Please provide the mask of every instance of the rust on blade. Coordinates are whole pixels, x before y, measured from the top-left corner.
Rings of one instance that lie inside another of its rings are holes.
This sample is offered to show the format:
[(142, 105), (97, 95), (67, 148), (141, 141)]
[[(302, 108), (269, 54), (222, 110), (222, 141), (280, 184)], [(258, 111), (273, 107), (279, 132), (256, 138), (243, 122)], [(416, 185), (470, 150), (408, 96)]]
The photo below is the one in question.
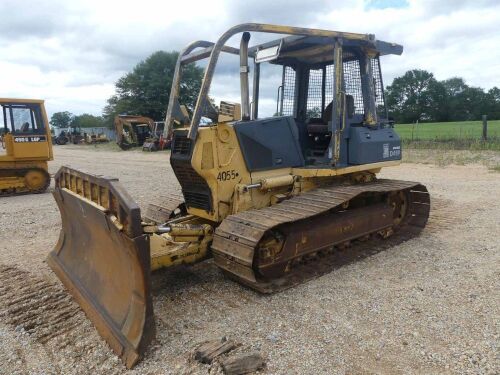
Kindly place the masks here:
[(142, 233), (140, 211), (138, 206), (119, 184), (118, 180), (85, 174), (63, 166), (56, 175), (54, 196), (61, 214), (62, 226), (59, 241), (48, 257), (48, 264), (60, 279), (93, 323), (100, 334), (109, 344), (115, 353), (120, 356), (129, 369), (136, 364), (155, 335), (155, 329), (151, 295), (150, 264), (150, 253), (148, 237)]

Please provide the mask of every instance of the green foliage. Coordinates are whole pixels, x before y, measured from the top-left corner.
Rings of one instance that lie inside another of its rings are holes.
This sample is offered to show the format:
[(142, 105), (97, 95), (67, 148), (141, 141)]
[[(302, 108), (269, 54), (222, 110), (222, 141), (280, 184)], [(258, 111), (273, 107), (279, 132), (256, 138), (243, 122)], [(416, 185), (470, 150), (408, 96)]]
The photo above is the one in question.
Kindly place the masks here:
[(321, 118), (321, 108), (317, 107), (313, 107), (313, 108), (308, 109), (306, 113), (306, 118)]
[(463, 121), (478, 120), (485, 114), (491, 119), (500, 119), (500, 89), (495, 87), (486, 92), (482, 88), (468, 86), (462, 78), (455, 77), (442, 81), (436, 80), (432, 74), (423, 70), (412, 70), (407, 72), (402, 76), (394, 79), (393, 83), (386, 88), (386, 97), (389, 114), (398, 122), (406, 123), (423, 122)]
[[(103, 115), (107, 124), (113, 124), (114, 117), (118, 114), (141, 115), (150, 117), (157, 121), (165, 118), (178, 52), (169, 52), (159, 51), (152, 54), (145, 60), (136, 65), (133, 70), (122, 77), (115, 84), (116, 93), (109, 100), (103, 111)], [(182, 78), (179, 101), (191, 110), (195, 105), (203, 74), (203, 70), (192, 63), (183, 68)]]
[(75, 116), (71, 113), (67, 111), (62, 111), (64, 112), (57, 112), (52, 115), (50, 120), (50, 124), (54, 127), (59, 128), (65, 128), (69, 127), (74, 117)]
[(395, 78), (392, 85), (388, 86), (386, 90), (387, 105), (391, 114), (400, 122), (414, 122), (418, 120), (428, 120), (432, 118), (432, 104), (434, 91), (437, 90), (437, 82), (432, 73), (422, 70), (412, 70), (407, 72), (401, 77)]
[(94, 116), (86, 113), (81, 115), (75, 116), (71, 124), (72, 127), (90, 128), (93, 127), (103, 127), (105, 126), (105, 122), (103, 117), (99, 116)]

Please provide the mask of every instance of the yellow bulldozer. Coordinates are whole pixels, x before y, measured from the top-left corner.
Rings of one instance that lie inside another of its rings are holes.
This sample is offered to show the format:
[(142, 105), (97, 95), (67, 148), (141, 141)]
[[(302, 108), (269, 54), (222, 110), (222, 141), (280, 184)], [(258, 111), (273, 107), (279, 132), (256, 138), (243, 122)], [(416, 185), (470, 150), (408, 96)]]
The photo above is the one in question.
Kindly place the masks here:
[(0, 130), (0, 195), (7, 195), (27, 193), (40, 193), (45, 191), (50, 184), (50, 176), (48, 172), (48, 161), (53, 159), (51, 135), (43, 100), (0, 98), (0, 117), (2, 124)]
[[(139, 207), (116, 179), (88, 174), (64, 166), (56, 174), (54, 195), (61, 213), (62, 225), (59, 241), (49, 256), (48, 263), (93, 322), (97, 329), (129, 368), (136, 364), (155, 335), (155, 327), (151, 289), (151, 272), (181, 264), (192, 264), (212, 257), (216, 266), (233, 279), (263, 293), (275, 292), (330, 271), (333, 257), (340, 252), (346, 254), (358, 246), (387, 241), (396, 235), (405, 240), (419, 233), (427, 223), (431, 198), (421, 183), (376, 178), (381, 168), (399, 165), (401, 158), (401, 141), (387, 115), (380, 63), (380, 56), (402, 54), (402, 46), (377, 40), (374, 35), (251, 23), (238, 25), (225, 32), (215, 43), (200, 41), (189, 44), (179, 55), (172, 84), (166, 120), (167, 129), (172, 128), (180, 109), (179, 94), (184, 66), (205, 59), (206, 68), (194, 111), (187, 127), (174, 130), (170, 163), (182, 189), (183, 198), (151, 203), (143, 216)], [(214, 110), (208, 94), (220, 53), (239, 55), (241, 103), (222, 102), (216, 123), (201, 123), (206, 113)], [(267, 76), (260, 73), (270, 63), (282, 69), (277, 111), (273, 117), (259, 116), (260, 82)], [(282, 37), (249, 47), (251, 33), (280, 35)], [(241, 33), (239, 48), (227, 45), (227, 40)], [(253, 73), (252, 96), (249, 83), (251, 69)]]

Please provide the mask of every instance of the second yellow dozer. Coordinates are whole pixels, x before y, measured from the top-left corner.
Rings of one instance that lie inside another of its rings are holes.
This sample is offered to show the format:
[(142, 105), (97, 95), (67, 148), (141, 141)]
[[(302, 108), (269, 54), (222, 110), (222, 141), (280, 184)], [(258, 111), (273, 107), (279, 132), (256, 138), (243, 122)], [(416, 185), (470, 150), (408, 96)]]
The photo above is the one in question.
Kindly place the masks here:
[(44, 193), (50, 185), (50, 175), (48, 169), (48, 161), (53, 160), (53, 154), (50, 128), (43, 100), (33, 99), (0, 98), (0, 196), (33, 193)]
[[(357, 246), (384, 243), (388, 237), (412, 238), (425, 226), (429, 216), (430, 198), (426, 188), (418, 182), (378, 179), (375, 175), (384, 167), (399, 165), (401, 157), (401, 141), (387, 117), (379, 56), (402, 53), (402, 46), (377, 40), (371, 35), (260, 24), (241, 24), (225, 32), (216, 43), (197, 41), (186, 47), (178, 58), (167, 111), (166, 126), (170, 130), (181, 105), (178, 101), (183, 66), (207, 58), (205, 74), (189, 127), (174, 131), (170, 163), (182, 189), (183, 198), (151, 203), (143, 216), (138, 206), (116, 179), (88, 174), (66, 167), (60, 169), (55, 178), (55, 197), (63, 219), (60, 239), (48, 259), (49, 264), (78, 302), (104, 338), (129, 368), (136, 364), (155, 335), (155, 327), (151, 290), (151, 272), (179, 264), (192, 264), (212, 257), (218, 267), (235, 280), (264, 293), (280, 290), (331, 270), (332, 257), (354, 251)], [(203, 115), (213, 111), (208, 94), (219, 56), (222, 52), (239, 55), (241, 104), (222, 102), (216, 122), (200, 125)], [(281, 66), (282, 72), (276, 114), (272, 117), (259, 117), (260, 80), (270, 76), (265, 70), (270, 64)], [(250, 33), (285, 34), (282, 38), (249, 47)], [(239, 49), (225, 45), (231, 36), (242, 33)], [(251, 106), (249, 84), (249, 58), (254, 62)]]

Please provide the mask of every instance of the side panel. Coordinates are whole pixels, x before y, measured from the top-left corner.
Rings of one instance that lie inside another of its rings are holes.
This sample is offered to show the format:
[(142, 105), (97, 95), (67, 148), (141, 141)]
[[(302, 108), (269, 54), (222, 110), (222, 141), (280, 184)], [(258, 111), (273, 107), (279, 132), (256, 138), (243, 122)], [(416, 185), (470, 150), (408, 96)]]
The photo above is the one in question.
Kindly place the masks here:
[(41, 135), (28, 134), (24, 135), (15, 135), (12, 137), (13, 147), (13, 156), (17, 159), (42, 159), (47, 160), (51, 157), (49, 148), (51, 147), (50, 141), (46, 135)]
[(349, 151), (349, 164), (354, 165), (358, 165), (381, 162), (388, 161), (401, 160), (401, 143), (400, 138), (393, 128), (371, 129), (367, 127), (351, 127), (349, 132), (350, 136), (348, 143)]
[(298, 138), (298, 133), (296, 125), (292, 117), (275, 117), (271, 118), (237, 123), (234, 126), (248, 170), (252, 172), (273, 169), (292, 167), (301, 167), (305, 165), (301, 149)]
[(235, 187), (240, 184), (251, 184), (250, 174), (246, 167), (232, 123), (221, 123), (216, 126), (199, 128), (195, 145), (188, 139), (186, 130), (175, 130), (174, 134), (171, 158), (171, 164), (181, 185), (187, 208), (189, 213), (216, 222), (221, 220), (231, 212), (234, 201)]

